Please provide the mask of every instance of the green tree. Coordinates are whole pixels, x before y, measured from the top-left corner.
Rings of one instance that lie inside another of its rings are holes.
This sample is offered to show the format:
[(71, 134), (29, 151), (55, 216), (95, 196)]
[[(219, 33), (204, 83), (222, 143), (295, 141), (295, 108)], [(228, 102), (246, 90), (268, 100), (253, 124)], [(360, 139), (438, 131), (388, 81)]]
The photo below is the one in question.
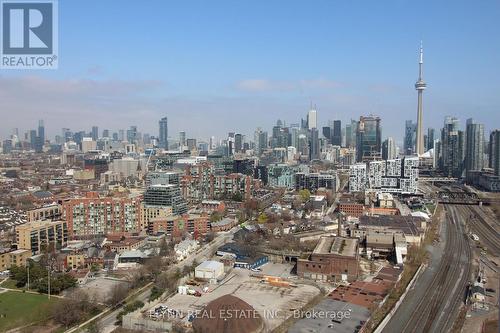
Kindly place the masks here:
[(214, 222), (220, 221), (223, 217), (221, 213), (217, 211), (215, 211), (211, 214), (210, 219), (211, 220), (209, 221)]
[(238, 202), (242, 202), (243, 200), (244, 199), (242, 194), (240, 193), (242, 192), (237, 192), (232, 195), (232, 200)]
[(305, 202), (309, 201), (311, 194), (309, 190), (308, 189), (304, 189), (299, 191), (299, 195), (302, 201), (302, 202), (306, 203)]
[(268, 218), (266, 214), (265, 213), (261, 213), (260, 215), (259, 213), (258, 220), (257, 218), (258, 223), (266, 223), (268, 220)]

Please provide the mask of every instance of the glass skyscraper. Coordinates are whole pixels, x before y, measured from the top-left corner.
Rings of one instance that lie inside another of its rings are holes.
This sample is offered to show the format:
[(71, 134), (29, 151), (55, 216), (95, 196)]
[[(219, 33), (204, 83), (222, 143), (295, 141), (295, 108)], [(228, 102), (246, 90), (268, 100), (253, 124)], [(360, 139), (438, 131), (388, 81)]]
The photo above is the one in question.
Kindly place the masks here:
[(372, 160), (381, 159), (381, 136), (382, 136), (380, 123), (381, 119), (376, 116), (361, 116), (360, 119), (356, 134), (356, 148), (357, 162), (367, 161)]
[(167, 117), (164, 117), (160, 119), (159, 124), (159, 148), (163, 148), (168, 150), (168, 121)]

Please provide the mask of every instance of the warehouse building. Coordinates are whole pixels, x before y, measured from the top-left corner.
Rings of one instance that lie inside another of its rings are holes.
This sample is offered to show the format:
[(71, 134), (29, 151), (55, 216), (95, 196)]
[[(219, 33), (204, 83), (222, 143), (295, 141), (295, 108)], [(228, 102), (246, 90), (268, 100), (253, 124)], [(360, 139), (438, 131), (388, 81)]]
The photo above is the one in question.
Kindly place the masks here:
[(359, 269), (358, 240), (354, 238), (326, 236), (320, 239), (315, 249), (308, 259), (298, 259), (297, 266), (297, 275), (315, 280), (328, 281), (335, 281), (339, 280), (350, 281), (356, 279), (358, 275)]
[(195, 268), (195, 278), (209, 280), (216, 280), (222, 277), (224, 273), (224, 263), (217, 261), (204, 261)]

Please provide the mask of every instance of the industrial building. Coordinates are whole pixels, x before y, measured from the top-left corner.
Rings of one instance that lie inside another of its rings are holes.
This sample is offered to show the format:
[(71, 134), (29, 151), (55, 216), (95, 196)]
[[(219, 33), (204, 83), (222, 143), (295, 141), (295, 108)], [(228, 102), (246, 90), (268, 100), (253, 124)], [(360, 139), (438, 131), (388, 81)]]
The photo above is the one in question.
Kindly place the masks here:
[(359, 270), (358, 240), (353, 238), (328, 236), (326, 237), (321, 237), (315, 249), (308, 259), (298, 259), (297, 266), (297, 275), (302, 277), (316, 280), (327, 281), (353, 280), (357, 278)]
[(217, 261), (204, 261), (195, 268), (195, 278), (201, 279), (212, 280), (216, 280), (220, 278), (224, 273), (224, 263)]

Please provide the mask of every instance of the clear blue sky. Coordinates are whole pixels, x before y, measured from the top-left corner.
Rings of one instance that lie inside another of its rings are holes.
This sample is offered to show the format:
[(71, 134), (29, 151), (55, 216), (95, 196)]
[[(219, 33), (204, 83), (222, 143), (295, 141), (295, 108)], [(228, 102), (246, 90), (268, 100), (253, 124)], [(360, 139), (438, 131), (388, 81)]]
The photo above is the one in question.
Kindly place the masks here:
[(0, 132), (5, 137), (16, 126), (23, 132), (36, 126), (36, 119), (44, 118), (49, 135), (59, 134), (61, 127), (89, 130), (93, 123), (113, 131), (137, 123), (140, 131), (157, 134), (158, 118), (169, 116), (171, 136), (184, 129), (190, 137), (223, 137), (228, 130), (251, 134), (257, 125), (269, 130), (277, 119), (296, 123), (305, 115), (311, 101), (317, 105), (319, 122), (322, 126), (330, 119), (347, 120), (372, 113), (382, 117), (384, 137), (391, 135), (401, 143), (405, 119), (416, 119), (416, 92), (413, 86), (418, 74), (418, 45), (423, 38), (425, 51), (424, 78), (429, 85), (424, 97), (424, 119), (426, 127), (441, 127), (445, 115), (456, 115), (464, 124), (467, 117), (486, 123), (487, 130), (500, 127), (500, 1), (249, 1), (133, 1), (59, 0), (59, 69), (55, 71), (0, 71), (0, 113), (8, 117)]

